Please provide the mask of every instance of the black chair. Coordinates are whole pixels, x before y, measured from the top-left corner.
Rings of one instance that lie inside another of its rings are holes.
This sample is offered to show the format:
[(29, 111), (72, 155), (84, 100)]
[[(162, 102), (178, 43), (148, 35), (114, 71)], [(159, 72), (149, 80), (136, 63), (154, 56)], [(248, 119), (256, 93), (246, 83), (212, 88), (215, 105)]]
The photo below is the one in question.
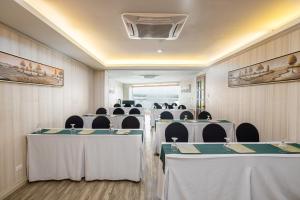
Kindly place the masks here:
[(110, 121), (107, 117), (103, 116), (99, 116), (95, 118), (92, 123), (92, 128), (95, 129), (109, 129), (110, 127)]
[(173, 142), (172, 137), (176, 137), (177, 138), (176, 142), (188, 142), (188, 131), (186, 127), (182, 124), (177, 122), (174, 122), (167, 126), (166, 130), (165, 131), (165, 136), (166, 142)]
[(176, 103), (172, 103), (173, 108), (174, 106), (178, 106), (177, 105)]
[(204, 127), (202, 135), (203, 137), (203, 141), (206, 142), (226, 142), (226, 141), (225, 137), (227, 136), (226, 133), (225, 129), (221, 126), (217, 124), (211, 123), (213, 124), (208, 124), (208, 125)]
[(131, 107), (131, 104), (124, 104), (124, 107)]
[(180, 105), (179, 104), (178, 109), (186, 109), (186, 106), (184, 105)]
[(96, 114), (107, 114), (107, 110), (106, 109), (101, 107), (102, 108), (98, 108), (96, 112)]
[(169, 109), (173, 109), (174, 108), (173, 105), (168, 105), (167, 108)]
[(212, 119), (212, 117), (210, 113), (206, 111), (204, 111), (200, 112), (200, 114), (198, 115), (198, 119), (209, 119), (207, 118)]
[(168, 108), (169, 103), (168, 105), (168, 103), (163, 103), (165, 104), (161, 104), (166, 108)]
[(154, 106), (155, 109), (162, 109), (162, 106), (158, 104), (159, 105)]
[(187, 116), (187, 119), (192, 120), (194, 119), (194, 115), (189, 111), (183, 111), (180, 115), (180, 119), (185, 119), (185, 116)]
[(114, 107), (120, 107), (122, 106), (118, 103), (114, 104)]
[(141, 114), (139, 109), (135, 108), (132, 108), (129, 112), (130, 116), (132, 114)]
[(165, 111), (161, 113), (160, 116), (161, 119), (173, 119), (173, 117), (172, 113), (168, 111)]
[(249, 123), (242, 123), (237, 127), (236, 132), (237, 141), (240, 142), (259, 142), (259, 133), (256, 127), (253, 125)]
[(136, 117), (132, 116), (129, 116), (125, 118), (122, 122), (122, 129), (139, 129), (140, 127), (140, 123), (138, 119)]
[(142, 107), (142, 105), (140, 104), (136, 104), (135, 107)]
[(83, 128), (83, 123), (84, 125), (83, 119), (79, 116), (75, 115), (70, 117), (66, 120), (65, 124), (65, 128), (72, 128), (71, 124), (75, 124), (74, 127), (75, 128)]
[(121, 108), (116, 108), (113, 112), (114, 115), (121, 115), (125, 114), (124, 110)]

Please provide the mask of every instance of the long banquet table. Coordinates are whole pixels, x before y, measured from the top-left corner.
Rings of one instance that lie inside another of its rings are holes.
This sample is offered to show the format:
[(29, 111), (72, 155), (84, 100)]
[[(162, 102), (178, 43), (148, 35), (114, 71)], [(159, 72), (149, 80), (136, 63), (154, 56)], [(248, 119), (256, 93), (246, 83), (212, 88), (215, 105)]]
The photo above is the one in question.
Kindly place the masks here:
[(27, 135), (28, 151), (28, 177), (30, 182), (44, 180), (56, 180), (69, 179), (79, 181), (84, 177), (86, 181), (99, 180), (126, 180), (139, 181), (143, 176), (143, 130), (127, 130), (130, 132), (126, 135), (121, 135), (119, 130), (99, 129), (95, 130), (81, 129), (77, 129), (71, 134), (71, 129), (42, 129), (39, 133), (35, 133)]
[(165, 111), (171, 112), (173, 116), (173, 117), (175, 120), (179, 120), (180, 118), (180, 114), (185, 111), (191, 111), (189, 112), (193, 113), (194, 117), (196, 117), (195, 114), (195, 110), (191, 109), (153, 109), (152, 108), (151, 113), (150, 123), (152, 127), (155, 126), (155, 121), (160, 118), (160, 114)]
[(203, 132), (204, 127), (211, 123), (215, 123), (218, 124), (224, 128), (228, 137), (230, 138), (230, 141), (236, 141), (235, 134), (235, 124), (226, 120), (156, 120), (156, 124), (154, 138), (154, 148), (156, 153), (159, 154), (161, 150), (161, 143), (166, 141), (165, 140), (165, 131), (168, 125), (169, 125), (174, 122), (179, 122), (186, 126), (187, 129), (189, 134), (188, 141), (189, 142), (203, 142), (202, 132)]
[[(101, 115), (102, 116), (106, 116), (110, 121), (110, 126), (113, 128), (117, 129), (121, 129), (122, 127), (122, 123), (125, 118), (129, 116), (134, 116), (139, 120), (140, 124), (140, 129), (144, 129), (145, 119), (144, 115)], [(84, 123), (84, 128), (92, 128), (92, 123), (95, 118), (100, 115), (93, 114), (87, 114), (82, 116)]]
[(300, 192), (299, 188), (300, 182), (300, 144), (289, 144), (298, 149), (297, 153), (286, 150), (272, 144), (250, 143), (243, 145), (255, 151), (254, 153), (239, 153), (228, 148), (222, 144), (187, 144), (193, 145), (201, 152), (198, 154), (183, 154), (177, 149), (172, 149), (171, 144), (163, 143), (158, 170), (157, 196), (163, 200), (180, 200), (184, 199), (193, 200), (200, 200), (198, 199), (212, 200), (218, 199), (227, 200), (296, 200), (300, 199)]
[(113, 115), (114, 110), (118, 108), (119, 108), (123, 109), (126, 115), (128, 115), (130, 110), (134, 108), (135, 108), (139, 110), (141, 115), (144, 115), (145, 113), (145, 108), (139, 107), (111, 107), (113, 108), (108, 108), (108, 114)]

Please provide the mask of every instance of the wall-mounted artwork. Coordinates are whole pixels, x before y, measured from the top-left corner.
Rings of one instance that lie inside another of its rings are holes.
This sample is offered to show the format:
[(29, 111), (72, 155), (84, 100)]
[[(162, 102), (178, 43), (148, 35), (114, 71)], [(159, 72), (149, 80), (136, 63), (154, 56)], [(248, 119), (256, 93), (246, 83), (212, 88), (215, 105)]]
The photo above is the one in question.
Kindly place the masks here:
[(300, 80), (300, 52), (289, 54), (256, 64), (250, 66), (235, 70), (228, 72), (228, 86), (230, 87), (243, 86), (259, 84), (264, 84), (281, 82), (294, 81)]
[(39, 63), (22, 58), (6, 53), (0, 51), (0, 81), (5, 81), (22, 83), (35, 84), (45, 85), (58, 86), (64, 86), (64, 70)]
[(191, 93), (191, 84), (187, 84), (189, 85), (182, 86), (181, 89), (181, 93)]

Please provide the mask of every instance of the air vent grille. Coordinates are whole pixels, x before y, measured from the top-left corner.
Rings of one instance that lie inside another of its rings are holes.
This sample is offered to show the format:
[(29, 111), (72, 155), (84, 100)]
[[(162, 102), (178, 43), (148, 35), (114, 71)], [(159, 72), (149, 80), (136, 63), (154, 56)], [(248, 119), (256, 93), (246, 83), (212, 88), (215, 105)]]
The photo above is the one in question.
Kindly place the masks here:
[(130, 39), (160, 39), (173, 40), (177, 39), (185, 23), (188, 16), (183, 14), (165, 14), (143, 13), (123, 13), (122, 17), (127, 33)]

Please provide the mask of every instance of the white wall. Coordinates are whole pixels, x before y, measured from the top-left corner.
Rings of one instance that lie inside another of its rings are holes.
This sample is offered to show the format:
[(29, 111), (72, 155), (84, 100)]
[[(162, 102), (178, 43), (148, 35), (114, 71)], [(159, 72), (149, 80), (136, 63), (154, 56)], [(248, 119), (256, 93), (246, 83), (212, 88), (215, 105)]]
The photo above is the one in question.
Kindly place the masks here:
[(238, 124), (242, 122), (249, 122), (254, 124), (259, 130), (262, 140), (266, 141), (288, 139), (300, 142), (300, 82), (294, 82), (252, 86), (232, 88), (228, 88), (228, 71), (240, 68), (281, 56), (300, 50), (300, 26), (297, 27), (253, 47), (216, 65), (212, 66), (207, 72), (206, 76), (207, 82), (206, 90), (207, 110), (212, 113), (213, 118), (224, 119), (230, 120)]
[[(26, 172), (26, 135), (36, 129), (38, 125), (41, 127), (64, 127), (65, 119), (71, 115), (76, 114), (80, 115), (94, 110), (94, 71), (90, 68), (79, 62), (56, 51), (51, 49), (40, 43), (27, 37), (22, 34), (11, 29), (4, 25), (0, 24), (0, 51), (6, 52), (51, 66), (55, 66), (64, 69), (65, 78), (63, 87), (54, 87), (12, 83), (4, 82), (0, 82), (0, 199), (19, 186), (27, 181)], [(18, 171), (15, 170), (17, 165), (22, 165), (22, 169)]]
[(109, 107), (113, 107), (114, 104), (118, 102), (118, 99), (123, 99), (123, 84), (120, 82), (113, 79), (109, 79), (108, 82), (109, 87), (108, 96), (109, 96), (108, 105)]
[[(187, 106), (187, 108), (194, 109), (196, 108), (196, 74), (195, 76), (185, 80), (180, 81), (179, 85), (180, 87), (179, 100), (179, 104), (182, 104)], [(185, 91), (183, 94), (182, 89), (187, 89), (189, 85), (191, 85), (191, 92), (186, 93)]]

